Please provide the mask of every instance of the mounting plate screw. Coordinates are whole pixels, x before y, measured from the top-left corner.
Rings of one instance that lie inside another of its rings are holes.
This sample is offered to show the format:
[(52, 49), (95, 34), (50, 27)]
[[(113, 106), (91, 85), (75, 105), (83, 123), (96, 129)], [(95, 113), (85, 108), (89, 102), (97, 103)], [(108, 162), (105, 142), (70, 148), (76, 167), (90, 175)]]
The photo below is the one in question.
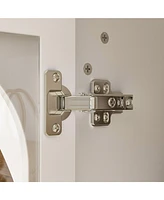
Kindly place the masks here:
[(96, 122), (100, 121), (100, 114), (95, 113), (94, 115), (94, 119)]
[(99, 93), (101, 89), (100, 85), (95, 85), (94, 88), (95, 93)]
[(103, 122), (105, 123), (109, 123), (110, 117), (108, 112), (104, 112), (103, 115)]
[(54, 124), (52, 128), (53, 132), (55, 133), (59, 133), (60, 131), (60, 125), (58, 124)]
[(105, 83), (103, 87), (103, 92), (104, 94), (108, 94), (110, 89), (110, 87), (108, 83)]
[(86, 75), (90, 75), (92, 72), (92, 68), (91, 64), (87, 63), (84, 65), (83, 71), (84, 69), (84, 72)]
[(60, 77), (59, 73), (54, 73), (53, 76), (53, 81), (56, 82), (60, 81)]
[(102, 43), (107, 44), (109, 40), (109, 37), (107, 33), (105, 32), (104, 31), (101, 35), (101, 39)]

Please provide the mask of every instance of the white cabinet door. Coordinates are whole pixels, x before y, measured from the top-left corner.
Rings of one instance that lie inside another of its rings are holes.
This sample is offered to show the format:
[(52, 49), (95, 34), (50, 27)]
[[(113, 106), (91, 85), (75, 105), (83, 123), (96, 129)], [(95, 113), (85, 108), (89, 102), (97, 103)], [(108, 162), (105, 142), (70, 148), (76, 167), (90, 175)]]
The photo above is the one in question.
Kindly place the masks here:
[[(23, 130), (14, 129), (15, 131), (13, 137), (13, 131), (8, 131), (7, 126), (3, 128), (4, 132), (1, 131), (0, 137), (1, 143), (0, 148), (5, 159), (12, 177), (13, 181), (75, 181), (75, 126), (73, 113), (63, 124), (63, 130), (61, 135), (57, 137), (48, 137), (45, 133), (45, 128), (44, 89), (44, 74), (47, 69), (57, 69), (62, 71), (64, 77), (63, 82), (73, 93), (75, 88), (75, 19), (0, 19), (0, 86), (13, 97), (11, 100), (23, 125)], [(1, 157), (0, 168), (0, 174), (5, 180), (9, 180), (6, 165)], [(17, 144), (18, 150), (13, 150)], [(7, 123), (11, 122), (6, 117)], [(29, 170), (23, 171), (24, 167)], [(27, 144), (23, 142), (25, 138)], [(11, 118), (14, 122), (14, 117)], [(6, 139), (6, 133), (8, 133), (7, 137)], [(2, 123), (1, 128), (2, 131)]]
[[(76, 181), (164, 181), (164, 158), (163, 154), (164, 150), (164, 112), (163, 108), (164, 90), (164, 81), (163, 77), (164, 73), (164, 20), (160, 19), (78, 19), (76, 22), (76, 93), (83, 92), (88, 93), (89, 89), (89, 84), (92, 79), (106, 79), (111, 82), (112, 90), (134, 95), (134, 110), (125, 112), (121, 114), (112, 115), (111, 124), (107, 127), (96, 127), (94, 128), (90, 126), (88, 113), (76, 113)], [(85, 63), (90, 63), (93, 68), (93, 72), (88, 76), (83, 73), (83, 67)], [(107, 32), (109, 36), (109, 43), (103, 44), (100, 39), (101, 32)]]

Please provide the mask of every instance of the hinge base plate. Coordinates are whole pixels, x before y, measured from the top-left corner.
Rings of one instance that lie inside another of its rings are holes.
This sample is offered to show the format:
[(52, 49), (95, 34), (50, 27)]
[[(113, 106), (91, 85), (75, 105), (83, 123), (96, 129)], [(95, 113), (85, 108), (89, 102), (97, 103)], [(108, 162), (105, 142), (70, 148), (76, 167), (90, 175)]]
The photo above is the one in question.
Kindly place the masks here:
[[(49, 70), (45, 72), (45, 105), (46, 111), (45, 109), (46, 115), (46, 134), (50, 136), (56, 135), (60, 135), (62, 131), (62, 121), (64, 120), (70, 115), (71, 111), (72, 110), (66, 110), (68, 111), (61, 110), (55, 113), (54, 112), (54, 107), (58, 107), (57, 98), (60, 98), (60, 96), (71, 96), (71, 94), (69, 90), (64, 86), (62, 86), (62, 76), (61, 72), (53, 70)], [(54, 74), (56, 74), (59, 76), (59, 80), (58, 81), (54, 81)]]

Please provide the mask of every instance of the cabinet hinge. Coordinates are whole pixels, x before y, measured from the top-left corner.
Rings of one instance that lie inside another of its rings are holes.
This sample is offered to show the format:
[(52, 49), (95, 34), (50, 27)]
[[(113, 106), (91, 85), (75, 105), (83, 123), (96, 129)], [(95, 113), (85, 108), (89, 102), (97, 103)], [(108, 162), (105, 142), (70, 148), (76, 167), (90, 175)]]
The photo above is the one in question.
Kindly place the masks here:
[(62, 85), (62, 76), (61, 72), (53, 70), (48, 70), (45, 74), (45, 96), (46, 118), (46, 133), (49, 135), (59, 135), (62, 131), (62, 121), (66, 119), (70, 114), (74, 110), (90, 112), (91, 116), (91, 126), (106, 126), (110, 124), (111, 118), (112, 113), (121, 113), (125, 110), (133, 110), (133, 105), (132, 101), (133, 99), (133, 95), (127, 95), (120, 93), (115, 93), (111, 92), (110, 82), (107, 80), (103, 80), (95, 79), (91, 81), (90, 86), (90, 94), (82, 94), (78, 96), (71, 96), (70, 91), (66, 87)]

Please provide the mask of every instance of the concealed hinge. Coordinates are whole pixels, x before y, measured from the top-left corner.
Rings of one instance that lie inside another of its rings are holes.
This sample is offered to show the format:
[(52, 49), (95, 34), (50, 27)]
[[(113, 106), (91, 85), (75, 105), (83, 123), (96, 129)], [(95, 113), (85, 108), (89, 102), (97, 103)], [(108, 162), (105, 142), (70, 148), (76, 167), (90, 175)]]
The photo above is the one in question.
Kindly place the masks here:
[(111, 114), (116, 113), (122, 113), (123, 110), (132, 110), (133, 108), (132, 99), (133, 101), (133, 95), (124, 95), (121, 93), (111, 93), (110, 82), (107, 80), (103, 80), (95, 79), (91, 81), (90, 86), (90, 94), (86, 95), (85, 93), (80, 96), (71, 96), (70, 91), (66, 87), (62, 85), (62, 76), (61, 72), (53, 70), (48, 70), (45, 74), (45, 89), (46, 99), (45, 103), (46, 111), (46, 133), (49, 135), (59, 135), (62, 131), (62, 121), (66, 119), (70, 114), (72, 110), (87, 111), (91, 113), (91, 126), (106, 126), (110, 124)]

